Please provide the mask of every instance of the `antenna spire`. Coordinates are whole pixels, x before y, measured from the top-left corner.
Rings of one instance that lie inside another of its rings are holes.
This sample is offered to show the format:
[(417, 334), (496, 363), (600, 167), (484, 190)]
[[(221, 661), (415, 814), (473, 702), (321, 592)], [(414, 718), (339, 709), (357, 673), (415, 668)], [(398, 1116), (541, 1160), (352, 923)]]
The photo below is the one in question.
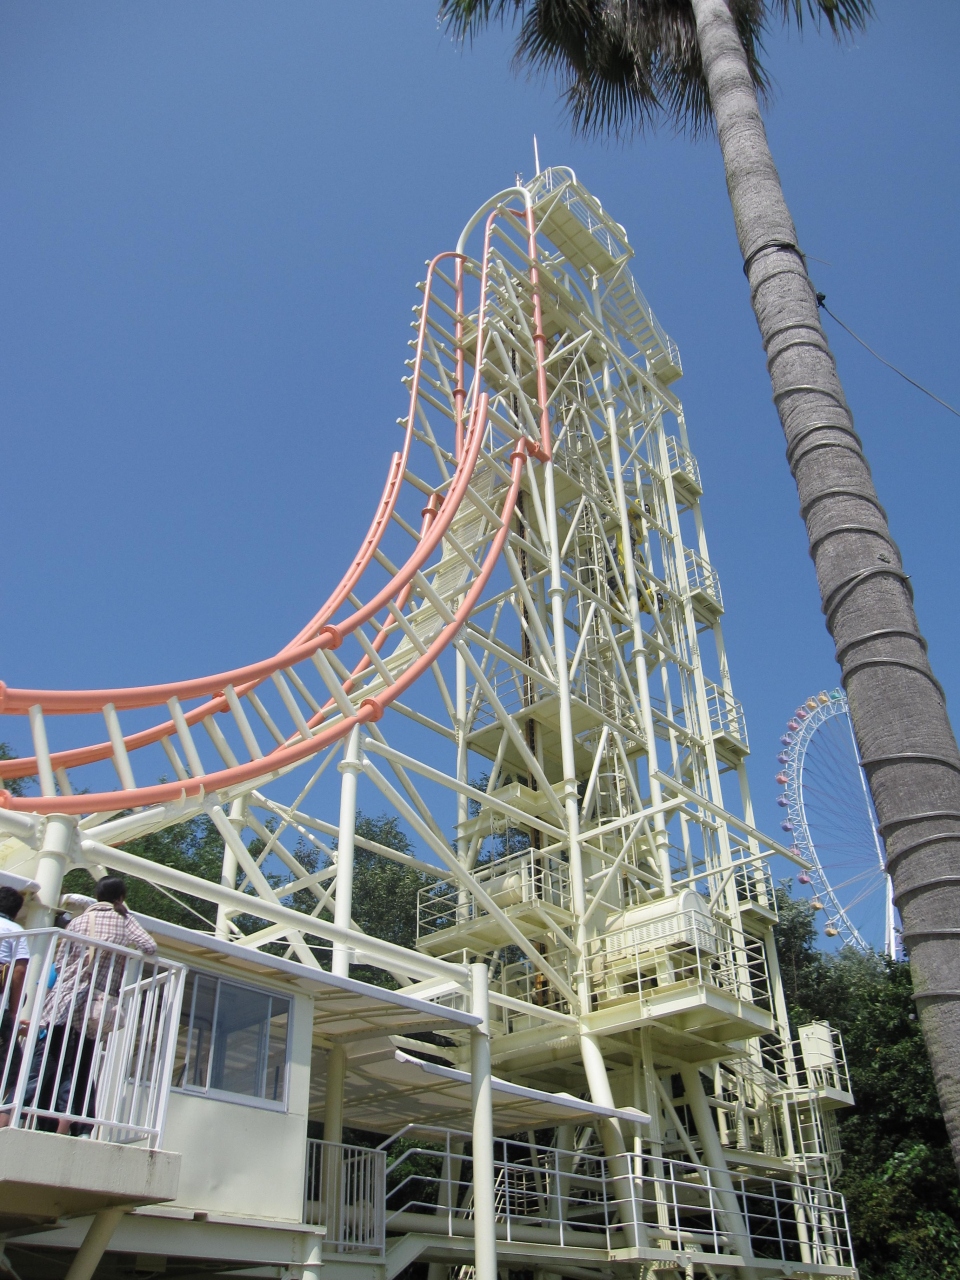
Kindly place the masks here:
[(535, 172), (538, 177), (541, 172), (537, 137), (535, 133), (533, 136), (533, 146), (535, 165)]

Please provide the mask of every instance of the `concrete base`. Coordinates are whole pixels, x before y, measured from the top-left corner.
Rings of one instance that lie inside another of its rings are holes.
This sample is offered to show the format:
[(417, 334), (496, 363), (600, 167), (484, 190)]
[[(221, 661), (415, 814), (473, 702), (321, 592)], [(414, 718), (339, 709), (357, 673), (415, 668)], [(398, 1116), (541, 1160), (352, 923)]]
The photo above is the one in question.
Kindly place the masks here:
[(6, 1232), (35, 1225), (43, 1225), (65, 1217), (92, 1214), (107, 1208), (144, 1205), (173, 1200), (177, 1194), (181, 1157), (174, 1153), (13, 1128), (0, 1129), (0, 1230)]

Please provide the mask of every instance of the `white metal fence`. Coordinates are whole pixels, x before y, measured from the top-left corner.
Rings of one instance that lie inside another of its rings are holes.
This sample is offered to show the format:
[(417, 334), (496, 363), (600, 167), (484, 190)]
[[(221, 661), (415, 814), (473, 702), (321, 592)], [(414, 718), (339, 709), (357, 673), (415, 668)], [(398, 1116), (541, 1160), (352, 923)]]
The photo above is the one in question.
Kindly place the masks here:
[[(632, 1246), (681, 1251), (691, 1248), (715, 1256), (750, 1253), (756, 1258), (834, 1267), (854, 1266), (843, 1198), (804, 1173), (780, 1180), (753, 1174), (720, 1172), (701, 1165), (647, 1155), (629, 1155), (613, 1161), (593, 1151), (566, 1151), (508, 1139), (495, 1140), (496, 1211), (500, 1232), (505, 1240), (607, 1250)], [(470, 1234), (465, 1224), (473, 1219), (473, 1172), (471, 1155), (465, 1153), (470, 1135), (422, 1127), (423, 1145), (407, 1145), (387, 1166), (386, 1222), (388, 1229), (430, 1231), (447, 1235)]]
[(611, 932), (590, 945), (587, 968), (599, 1005), (633, 997), (643, 1002), (670, 989), (709, 986), (761, 1007), (770, 1009), (770, 983), (763, 942), (717, 922), (703, 912), (689, 911), (648, 924)]
[(178, 1025), (184, 969), (179, 964), (58, 930), (42, 929), (9, 936), (25, 940), (30, 960), (12, 959), (5, 969), (0, 997), (0, 1125), (63, 1132), (110, 1142), (159, 1144), (165, 1118)]
[(745, 718), (741, 703), (724, 689), (711, 681), (705, 680), (707, 711), (709, 718), (710, 732), (714, 735), (723, 735), (747, 748), (748, 742)]
[(532, 198), (536, 202), (555, 192), (560, 192), (560, 199), (565, 207), (598, 242), (614, 261), (625, 261), (630, 255), (623, 229), (604, 213), (598, 201), (575, 182), (573, 172), (565, 167), (555, 166), (542, 172), (530, 185)]
[[(755, 905), (772, 914), (777, 914), (776, 896), (771, 873), (766, 862), (751, 861), (735, 868), (734, 880), (738, 901), (744, 905)], [(746, 856), (750, 856), (750, 851), (746, 850)]]
[(304, 1222), (325, 1227), (324, 1249), (338, 1253), (370, 1253), (382, 1255), (385, 1247), (385, 1177), (386, 1157), (383, 1151), (311, 1139), (308, 1143), (303, 1218)]
[(684, 447), (678, 438), (673, 436), (666, 436), (664, 440), (670, 472), (683, 488), (691, 487), (698, 492), (702, 492), (702, 487), (698, 464), (696, 459), (690, 451)]
[[(523, 904), (544, 905), (566, 911), (570, 903), (569, 867), (562, 859), (531, 848), (491, 862), (475, 871), (473, 878), (489, 895), (497, 906), (505, 909)], [(418, 936), (422, 937), (458, 925), (465, 925), (484, 914), (483, 908), (454, 876), (440, 878), (436, 883), (420, 890), (418, 896)]]
[(718, 574), (711, 565), (690, 548), (683, 549), (688, 591), (692, 594), (703, 597), (711, 602), (718, 613), (723, 611), (723, 603)]

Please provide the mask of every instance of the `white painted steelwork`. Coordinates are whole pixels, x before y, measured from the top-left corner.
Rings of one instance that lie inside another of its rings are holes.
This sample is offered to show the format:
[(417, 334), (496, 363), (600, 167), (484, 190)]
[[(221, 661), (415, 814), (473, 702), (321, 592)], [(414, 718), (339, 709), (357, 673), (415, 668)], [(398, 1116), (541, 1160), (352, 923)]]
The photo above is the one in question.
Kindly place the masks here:
[[(495, 1139), (494, 1148), (497, 1223), (504, 1241), (615, 1254), (620, 1261), (641, 1260), (647, 1252), (677, 1253), (704, 1266), (725, 1267), (731, 1241), (730, 1208), (722, 1193), (723, 1176), (700, 1163), (630, 1156), (630, 1178), (618, 1178), (608, 1158), (590, 1147), (565, 1150), (528, 1141)], [(853, 1267), (852, 1249), (841, 1196), (804, 1176), (794, 1180), (742, 1173), (733, 1176), (735, 1202), (756, 1254), (796, 1264), (823, 1267), (830, 1273)], [(420, 1144), (409, 1146), (388, 1166), (387, 1225), (435, 1235), (465, 1235), (474, 1224), (473, 1163), (463, 1152), (464, 1133), (425, 1130)]]
[[(330, 964), (341, 982), (359, 963), (383, 971), (403, 992), (462, 1014), (428, 1044), (404, 1034), (384, 1043), (318, 1031), (325, 1142), (340, 1145), (353, 1098), (369, 1124), (398, 1112), (411, 1085), (393, 1047), (448, 1063), (445, 1103), (470, 1080), (468, 1151), (450, 1148), (434, 1204), (454, 1213), (451, 1167), (471, 1159), (471, 1220), (428, 1235), (431, 1266), (476, 1265), (476, 1280), (494, 1280), (502, 1264), (556, 1271), (566, 1242), (548, 1236), (584, 1212), (573, 1175), (578, 1159), (603, 1170), (591, 1203), (598, 1251), (575, 1263), (600, 1278), (614, 1262), (699, 1276), (853, 1275), (841, 1199), (830, 1189), (838, 1162), (833, 1108), (849, 1102), (834, 1064), (804, 1060), (825, 1037), (790, 1029), (771, 931), (777, 911), (766, 861), (772, 853), (807, 864), (756, 828), (744, 764), (749, 747), (743, 711), (734, 694), (721, 627), (725, 603), (700, 514), (704, 485), (675, 390), (681, 359), (630, 275), (628, 237), (566, 168), (496, 194), (469, 220), (457, 247), (428, 263), (409, 364), (409, 405), (378, 509), (356, 556), (327, 602), (273, 658), (215, 675), (134, 690), (1, 690), (0, 712), (30, 725), (32, 748), (0, 767), (5, 778), (38, 774), (41, 795), (0, 797), (1, 860), (35, 876), (37, 918), (52, 912), (69, 866), (108, 867), (216, 905), (218, 946), (281, 947), (304, 967)], [(416, 949), (364, 934), (355, 925), (354, 864), (360, 852), (407, 866), (422, 877)], [(537, 1110), (545, 1092), (591, 1098), (595, 1110), (558, 1121), (552, 1142), (526, 1134), (532, 1164), (497, 1153), (495, 1077), (532, 1088), (523, 1104)], [(131, 839), (206, 814), (224, 842), (221, 882), (215, 884), (128, 852)], [(400, 853), (362, 835), (356, 805), (398, 816), (415, 838), (417, 854)], [(420, 1208), (403, 1208), (386, 1225), (408, 1239), (385, 1249), (386, 1280), (423, 1251)], [(549, 1176), (553, 1207), (538, 1227), (505, 1199)]]

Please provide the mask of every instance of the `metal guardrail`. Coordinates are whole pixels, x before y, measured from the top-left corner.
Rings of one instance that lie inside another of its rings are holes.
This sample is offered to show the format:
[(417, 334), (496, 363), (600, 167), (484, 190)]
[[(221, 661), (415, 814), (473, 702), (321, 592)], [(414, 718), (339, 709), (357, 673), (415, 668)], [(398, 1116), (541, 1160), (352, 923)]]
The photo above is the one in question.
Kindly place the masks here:
[(770, 1008), (770, 980), (763, 943), (712, 919), (703, 912), (689, 911), (643, 926), (624, 929), (595, 940), (588, 953), (588, 970), (599, 1005), (633, 997), (644, 1002), (670, 988), (708, 986), (764, 1008)]
[(684, 548), (684, 564), (686, 572), (688, 589), (692, 592), (699, 592), (710, 598), (722, 612), (723, 604), (718, 575), (711, 565), (690, 548)]
[(768, 865), (764, 862), (751, 862), (748, 864), (736, 867), (734, 873), (734, 882), (738, 901), (746, 905), (753, 904), (772, 914), (777, 915), (776, 897), (771, 873)]
[[(504, 909), (521, 904), (542, 904), (568, 910), (570, 901), (569, 865), (558, 858), (531, 848), (496, 860), (475, 871), (473, 878), (490, 896), (496, 905)], [(418, 938), (459, 925), (465, 925), (486, 914), (473, 895), (453, 876), (440, 879), (433, 885), (420, 889), (418, 896)]]
[[(552, 195), (596, 241), (612, 263), (618, 266), (613, 285), (606, 298), (606, 305), (620, 313), (627, 331), (636, 333), (656, 373), (670, 374), (669, 381), (682, 373), (679, 349), (662, 328), (630, 272), (623, 265), (632, 255), (624, 229), (606, 214), (599, 202), (578, 183), (572, 170), (563, 166), (557, 166), (543, 171), (527, 185), (535, 204)], [(547, 235), (551, 234), (548, 214)]]
[(624, 269), (619, 280), (607, 295), (607, 304), (619, 312), (628, 329), (633, 331), (646, 351), (648, 361), (656, 374), (665, 375), (668, 382), (682, 375), (682, 364), (678, 346), (663, 329), (631, 273)]
[(0, 997), (0, 1115), (10, 1127), (64, 1132), (114, 1143), (143, 1142), (153, 1148), (160, 1144), (170, 1088), (184, 973), (183, 965), (55, 929), (41, 929), (8, 936), (15, 944), (22, 937), (30, 953), (27, 961), (7, 965)]
[[(532, 705), (541, 694), (541, 684), (532, 677), (518, 672), (512, 667), (503, 662), (499, 662), (487, 677), (497, 699), (508, 715), (515, 715), (525, 707)], [(484, 694), (478, 701), (473, 718), (473, 730), (479, 730), (497, 722), (497, 713)]]
[(798, 1037), (791, 1046), (797, 1069), (800, 1087), (816, 1091), (831, 1090), (850, 1095), (851, 1088), (846, 1057), (841, 1033), (824, 1021), (818, 1021), (798, 1028)]
[(384, 1151), (311, 1139), (308, 1140), (303, 1213), (303, 1222), (327, 1228), (323, 1247), (325, 1252), (383, 1255), (385, 1247), (385, 1209), (386, 1157)]
[(784, 1040), (777, 1036), (765, 1037), (761, 1043), (762, 1067), (755, 1066), (763, 1075), (762, 1086), (765, 1090), (798, 1098), (826, 1090), (852, 1095), (847, 1062), (841, 1033), (824, 1020), (799, 1027), (796, 1039)]
[[(499, 1233), (507, 1242), (548, 1243), (607, 1252), (633, 1243), (656, 1249), (683, 1251), (690, 1249), (718, 1257), (742, 1252), (748, 1243), (756, 1257), (821, 1266), (854, 1266), (843, 1198), (800, 1172), (790, 1180), (740, 1173), (722, 1173), (702, 1165), (643, 1154), (610, 1159), (595, 1152), (569, 1151), (501, 1138), (494, 1143), (495, 1204)], [(469, 1235), (473, 1214), (473, 1172), (471, 1155), (464, 1153), (470, 1135), (424, 1127), (425, 1143), (406, 1147), (387, 1167), (387, 1227), (395, 1231), (412, 1230), (446, 1236)]]
[(669, 469), (672, 474), (678, 474), (688, 479), (697, 490), (702, 492), (702, 487), (698, 464), (694, 455), (684, 447), (678, 438), (673, 436), (665, 436), (665, 442)]
[(528, 184), (534, 204), (546, 195), (560, 191), (559, 200), (615, 261), (625, 260), (631, 255), (625, 231), (605, 214), (598, 202), (577, 183), (573, 171), (563, 166), (556, 166), (545, 170)]
[(708, 680), (705, 680), (707, 708), (711, 733), (722, 734), (739, 742), (745, 749), (748, 745), (748, 741), (745, 718), (742, 705), (738, 700), (721, 687)]
[[(508, 963), (496, 958), (489, 964), (489, 992), (493, 1000), (489, 1013), (492, 1035), (503, 1035), (537, 1021), (536, 1009), (549, 1009), (564, 1013), (571, 1013), (567, 998), (526, 958)], [(435, 1004), (462, 1012), (470, 1012), (470, 996), (460, 989), (434, 997)], [(499, 994), (531, 1006), (529, 1014), (497, 1004), (495, 998)], [(550, 962), (569, 982), (573, 976), (563, 954), (550, 956)], [(464, 1032), (450, 1031), (446, 1033), (452, 1040), (463, 1040)], [(458, 956), (464, 953), (454, 948), (452, 954)]]

